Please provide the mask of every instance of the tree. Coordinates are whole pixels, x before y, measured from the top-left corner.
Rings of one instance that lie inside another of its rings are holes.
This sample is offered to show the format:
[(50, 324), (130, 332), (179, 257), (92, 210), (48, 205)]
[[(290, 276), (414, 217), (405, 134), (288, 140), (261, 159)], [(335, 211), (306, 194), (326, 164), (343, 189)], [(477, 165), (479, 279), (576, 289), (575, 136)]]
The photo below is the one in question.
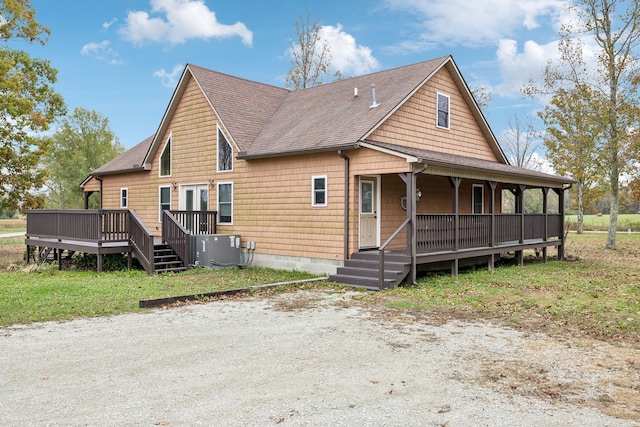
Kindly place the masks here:
[(512, 164), (519, 167), (537, 170), (541, 169), (541, 163), (536, 156), (536, 152), (538, 145), (539, 132), (535, 130), (530, 117), (526, 123), (521, 122), (517, 114), (514, 113), (513, 118), (508, 118), (509, 128), (501, 137), (500, 143), (507, 157)]
[[(605, 248), (616, 249), (616, 237), (620, 176), (629, 167), (629, 160), (626, 156), (632, 141), (632, 130), (638, 128), (639, 117), (636, 93), (640, 78), (637, 67), (637, 58), (634, 51), (640, 41), (640, 2), (620, 0), (574, 0), (577, 20), (562, 27), (559, 47), (560, 59), (559, 64), (550, 64), (545, 71), (545, 88), (552, 91), (562, 88), (570, 89), (584, 84), (590, 86), (603, 102), (602, 108), (593, 120), (600, 120), (600, 126), (604, 133), (604, 137), (600, 145), (602, 152), (610, 196), (610, 220)], [(583, 55), (591, 49), (582, 49), (581, 38), (589, 34), (593, 37), (596, 53), (588, 62)], [(595, 67), (587, 66), (590, 62), (595, 63)]]
[(45, 44), (50, 31), (35, 20), (35, 11), (27, 0), (0, 0), (0, 77), (0, 208), (29, 208), (41, 205), (43, 197), (34, 195), (34, 190), (41, 188), (47, 175), (40, 165), (40, 159), (49, 149), (47, 141), (39, 137), (38, 133), (48, 130), (53, 120), (65, 112), (63, 98), (51, 87), (56, 81), (57, 72), (46, 60), (31, 58), (26, 52), (9, 48), (9, 42), (20, 40), (30, 43)]
[(561, 87), (549, 103), (539, 115), (547, 127), (544, 139), (544, 144), (547, 150), (547, 157), (559, 174), (569, 176), (576, 181), (575, 188), (577, 203), (577, 230), (579, 234), (583, 233), (584, 215), (585, 209), (590, 200), (601, 195), (592, 188), (600, 179), (604, 172), (602, 166), (602, 152), (599, 148), (605, 136), (604, 131), (601, 127), (601, 121), (593, 119), (598, 117), (604, 105), (602, 100), (587, 84), (580, 84), (568, 90)]
[(60, 209), (67, 208), (82, 208), (84, 201), (82, 192), (78, 185), (92, 172), (125, 151), (118, 139), (110, 128), (108, 120), (97, 112), (77, 107), (70, 116), (62, 119), (56, 132), (50, 138), (51, 151), (44, 157), (43, 161), (49, 172), (50, 177), (47, 182), (48, 194), (47, 207)]
[(286, 78), (286, 86), (294, 90), (311, 87), (321, 84), (331, 79), (341, 79), (339, 71), (332, 75), (330, 70), (331, 58), (330, 47), (327, 41), (320, 36), (320, 32), (319, 17), (312, 20), (311, 12), (307, 12), (306, 17), (301, 16), (295, 24), (294, 32), (295, 36), (294, 40), (289, 39), (290, 47), (290, 57), (291, 67), (288, 72)]

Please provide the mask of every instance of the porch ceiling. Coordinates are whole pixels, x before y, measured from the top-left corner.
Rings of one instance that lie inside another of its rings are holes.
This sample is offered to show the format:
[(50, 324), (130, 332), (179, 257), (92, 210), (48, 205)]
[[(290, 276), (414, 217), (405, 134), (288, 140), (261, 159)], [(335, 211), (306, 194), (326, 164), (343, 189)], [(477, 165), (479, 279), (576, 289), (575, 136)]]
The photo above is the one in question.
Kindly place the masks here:
[(545, 187), (560, 188), (576, 181), (568, 178), (513, 166), (508, 164), (499, 163), (451, 154), (381, 142), (371, 141), (364, 141), (360, 146), (381, 151), (404, 158), (415, 160), (419, 163), (427, 165), (426, 174), (463, 178), (514, 184), (525, 184), (532, 187)]

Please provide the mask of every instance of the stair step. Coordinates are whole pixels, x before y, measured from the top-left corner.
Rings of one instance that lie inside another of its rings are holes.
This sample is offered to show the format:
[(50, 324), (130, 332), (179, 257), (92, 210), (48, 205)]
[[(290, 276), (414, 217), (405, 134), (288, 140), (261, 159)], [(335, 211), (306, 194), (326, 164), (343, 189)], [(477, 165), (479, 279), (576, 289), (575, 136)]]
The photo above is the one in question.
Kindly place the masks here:
[[(376, 269), (366, 268), (354, 267), (350, 265), (349, 266), (345, 265), (344, 267), (338, 267), (337, 272), (338, 275), (355, 276), (359, 277), (376, 278), (376, 280), (379, 276), (379, 271), (376, 265)], [(388, 270), (386, 267), (384, 270), (384, 277), (391, 279), (397, 279), (398, 276), (403, 273), (403, 270)]]
[(344, 284), (350, 286), (359, 287), (371, 290), (379, 290), (392, 287), (394, 281), (390, 279), (384, 279), (384, 285), (381, 289), (378, 279), (362, 277), (360, 276), (354, 276), (339, 274), (329, 275), (329, 280), (338, 283)]
[(178, 272), (187, 270), (187, 268), (169, 245), (165, 244), (159, 244), (154, 246), (154, 271), (158, 273), (171, 272)]
[[(385, 252), (384, 256), (385, 262), (398, 262), (403, 263), (412, 261), (408, 255), (400, 253), (389, 252)], [(379, 260), (379, 253), (376, 251), (366, 251), (364, 252), (358, 252), (352, 254), (351, 259), (368, 260)]]

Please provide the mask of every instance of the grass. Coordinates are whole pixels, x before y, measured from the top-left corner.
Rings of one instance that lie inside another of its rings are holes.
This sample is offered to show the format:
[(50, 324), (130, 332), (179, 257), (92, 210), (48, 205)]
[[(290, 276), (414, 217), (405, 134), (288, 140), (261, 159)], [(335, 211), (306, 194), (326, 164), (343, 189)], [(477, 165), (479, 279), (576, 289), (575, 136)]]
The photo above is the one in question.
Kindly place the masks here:
[(507, 323), (519, 328), (545, 331), (551, 333), (566, 333), (587, 335), (599, 338), (635, 341), (640, 341), (640, 235), (618, 235), (618, 251), (603, 250), (606, 236), (600, 234), (572, 235), (568, 237), (567, 250), (569, 261), (554, 261), (544, 264), (538, 260), (528, 260), (522, 268), (511, 265), (497, 268), (493, 274), (485, 270), (469, 271), (454, 279), (446, 275), (433, 275), (420, 278), (417, 287), (403, 288), (365, 297), (390, 307), (423, 311), (445, 317), (486, 318)]
[[(600, 233), (576, 234), (570, 232), (566, 247), (567, 261), (551, 261), (546, 264), (528, 257), (524, 267), (513, 265), (499, 266), (492, 274), (483, 268), (463, 272), (456, 280), (445, 274), (419, 277), (418, 286), (401, 288), (375, 293), (363, 293), (356, 299), (361, 303), (440, 318), (489, 319), (519, 328), (554, 333), (583, 335), (618, 341), (640, 342), (640, 234), (618, 234), (618, 251), (604, 250), (606, 235)], [(71, 271), (58, 272), (54, 267), (38, 272), (13, 272), (5, 270), (9, 260), (17, 261), (24, 251), (23, 238), (0, 238), (0, 270), (0, 298), (0, 325), (107, 315), (139, 311), (138, 300), (229, 289), (261, 284), (309, 278), (309, 274), (264, 269), (192, 270), (183, 273), (150, 276), (141, 271), (106, 273)]]
[(139, 300), (200, 293), (239, 288), (254, 285), (311, 278), (314, 276), (304, 273), (252, 268), (244, 269), (224, 269), (216, 270), (192, 269), (181, 274), (149, 275), (142, 271), (131, 271), (100, 273), (85, 271), (59, 271), (52, 266), (35, 272), (0, 272), (0, 325), (6, 325), (54, 320), (67, 320), (80, 317), (100, 316), (139, 311), (138, 304)]
[[(608, 229), (610, 219), (610, 215), (606, 214), (601, 216), (595, 215), (585, 215), (583, 226), (585, 231), (607, 231)], [(640, 232), (640, 214), (618, 214), (618, 223), (617, 230), (620, 232), (625, 232), (630, 229), (634, 232)], [(571, 230), (576, 230), (577, 226), (577, 215), (566, 215), (565, 219)]]
[(26, 224), (25, 220), (15, 219), (0, 219), (0, 234), (6, 234), (11, 233), (22, 232), (26, 231)]

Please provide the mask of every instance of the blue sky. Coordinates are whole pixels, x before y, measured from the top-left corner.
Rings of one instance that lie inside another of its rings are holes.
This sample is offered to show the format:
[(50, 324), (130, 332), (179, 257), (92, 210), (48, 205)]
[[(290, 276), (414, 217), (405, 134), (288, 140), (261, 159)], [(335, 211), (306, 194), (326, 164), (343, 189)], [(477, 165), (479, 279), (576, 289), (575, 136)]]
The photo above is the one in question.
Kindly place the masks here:
[(82, 2), (75, 0), (32, 0), (37, 20), (50, 28), (52, 34), (46, 46), (26, 46), (32, 56), (48, 59), (58, 71), (57, 89), (63, 96), (71, 112), (75, 106), (95, 110), (109, 118), (111, 126), (125, 147), (129, 148), (155, 132), (167, 107), (180, 74), (187, 63), (278, 86), (285, 86), (284, 78), (290, 65), (287, 53), (295, 22), (308, 11), (321, 18), (322, 34), (330, 45), (334, 65), (346, 77), (400, 66), (452, 54), (471, 88), (488, 87), (494, 99), (484, 113), (499, 140), (514, 112), (523, 120), (540, 108), (540, 101), (521, 98), (520, 87), (531, 78), (539, 79), (545, 65), (555, 54), (559, 25), (571, 17), (565, 2), (560, 0), (277, 0), (98, 0)]

